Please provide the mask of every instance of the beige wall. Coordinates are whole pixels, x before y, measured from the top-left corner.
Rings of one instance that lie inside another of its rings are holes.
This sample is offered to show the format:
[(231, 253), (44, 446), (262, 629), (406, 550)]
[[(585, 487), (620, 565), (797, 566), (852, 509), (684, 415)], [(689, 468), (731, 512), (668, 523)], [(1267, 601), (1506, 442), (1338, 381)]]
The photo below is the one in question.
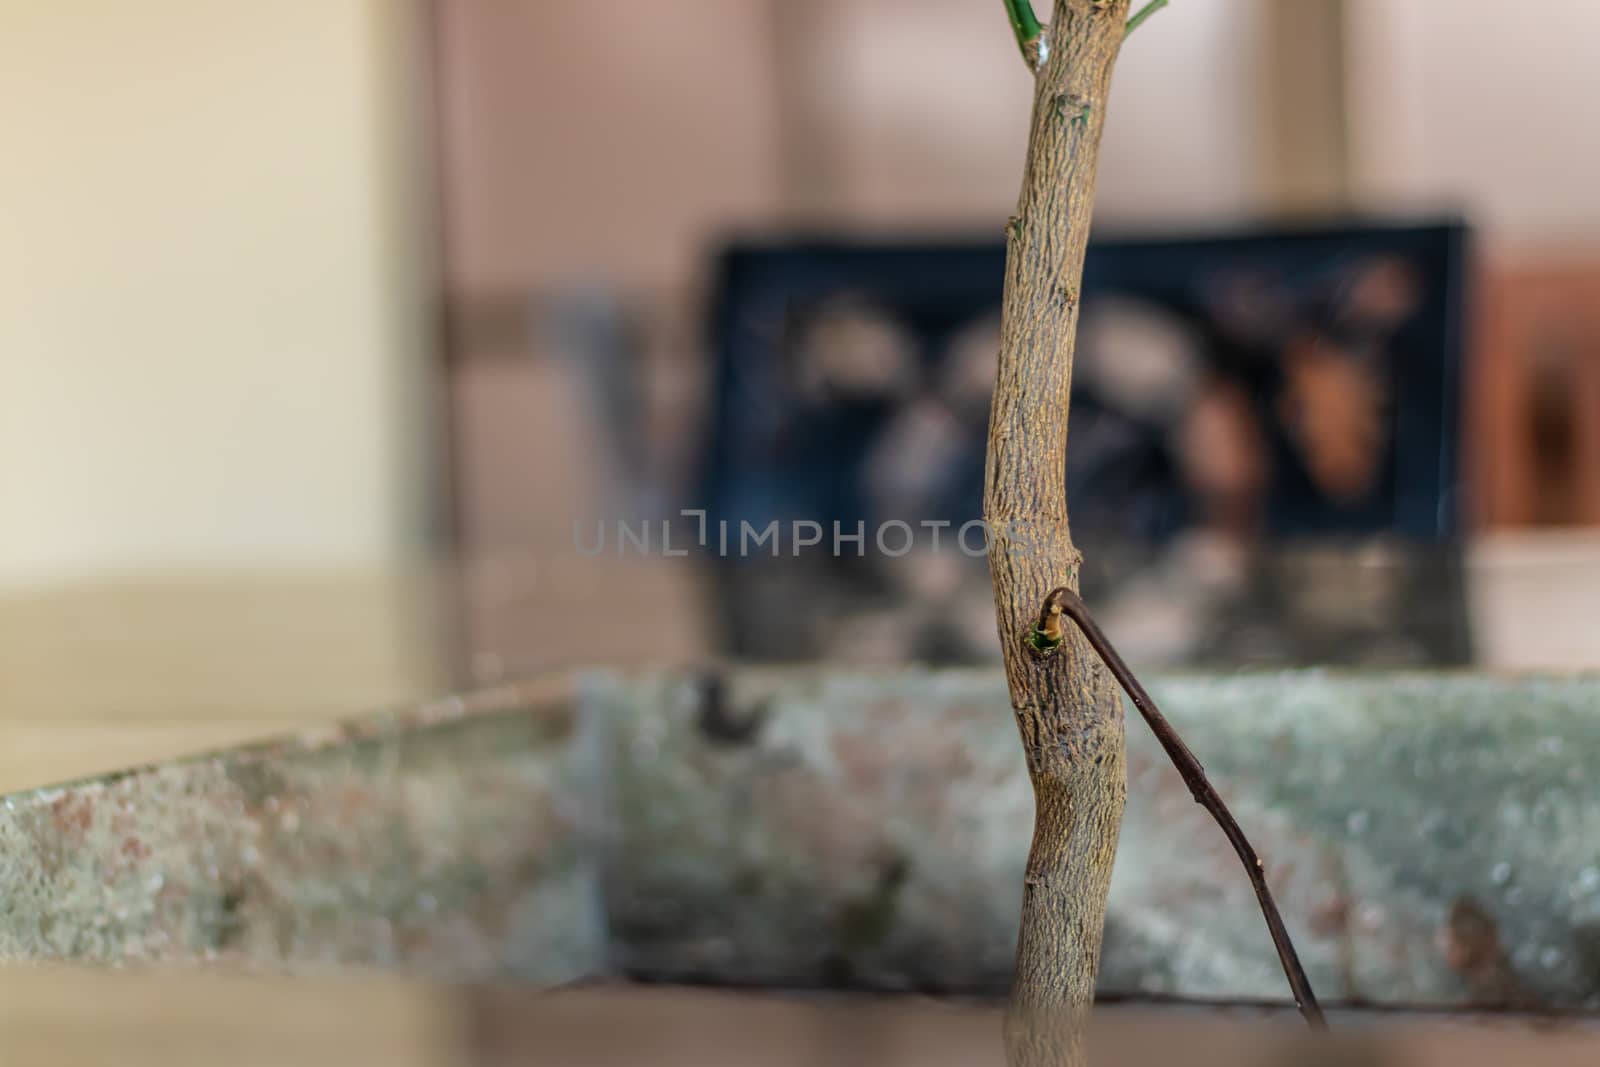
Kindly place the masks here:
[(770, 216), (778, 200), (776, 99), (770, 73), (776, 49), (770, 0), (631, 0), (602, 9), (586, 2), (439, 0), (437, 26), (441, 72), (441, 110), (451, 285), (459, 294), (521, 297), (532, 291), (594, 278), (644, 288), (679, 285), (710, 241), (729, 227)]
[[(631, 286), (675, 288), (696, 271), (713, 239), (739, 225), (999, 227), (1016, 202), (1033, 90), (998, 4), (983, 0), (692, 0), (639, 5), (626, 20), (596, 19), (584, 5), (443, 0), (440, 7), (452, 285), (463, 294), (520, 293), (595, 277)], [(1259, 205), (1263, 0), (1188, 0), (1171, 6), (1131, 41), (1119, 62), (1103, 159), (1099, 211), (1105, 219), (1137, 224), (1171, 220), (1201, 224), (1246, 214)]]
[(1497, 249), (1528, 250), (1593, 245), (1600, 235), (1600, 121), (1594, 110), (1600, 95), (1600, 5), (1588, 0), (1558, 0), (1513, 6), (1491, 0), (1347, 0), (1351, 54), (1349, 117), (1355, 187), (1368, 204), (1464, 207)]
[[(584, 5), (439, 0), (447, 276), (458, 318), (455, 408), (464, 544), (476, 551), (570, 543), (570, 517), (595, 498), (606, 465), (582, 468), (573, 458), (603, 455), (608, 439), (563, 365), (538, 366), (528, 332), (529, 302), (590, 282), (609, 285), (648, 317), (651, 336), (644, 374), (660, 385), (659, 423), (683, 426), (684, 452), (664, 466), (683, 470), (702, 419), (692, 400), (705, 355), (694, 342), (703, 274), (718, 237), (737, 228), (991, 233), (997, 240), (1020, 187), (1033, 85), (995, 0), (685, 0), (633, 6), (627, 19), (599, 19)], [(1165, 10), (1130, 42), (1119, 63), (1103, 160), (1098, 215), (1116, 224), (1210, 226), (1251, 212), (1262, 198), (1259, 91), (1265, 0), (1186, 0)]]
[[(803, 219), (878, 227), (917, 225), (998, 227), (1015, 206), (1025, 152), (1033, 86), (997, 4), (964, 0), (814, 0), (783, 7), (787, 137), (790, 144), (788, 206)], [(1257, 199), (1261, 0), (1202, 1), (1172, 5), (1129, 42), (1118, 63), (1102, 157), (1097, 213), (1102, 220), (1132, 224), (1214, 222), (1250, 211)], [(1050, 3), (1040, 0), (1034, 4), (1043, 16)]]
[(420, 418), (416, 169), (409, 160), (408, 6), (383, 0), (0, 0), (0, 587), (44, 584), (112, 573), (248, 567), (369, 565), (396, 558), (419, 540), (426, 420)]

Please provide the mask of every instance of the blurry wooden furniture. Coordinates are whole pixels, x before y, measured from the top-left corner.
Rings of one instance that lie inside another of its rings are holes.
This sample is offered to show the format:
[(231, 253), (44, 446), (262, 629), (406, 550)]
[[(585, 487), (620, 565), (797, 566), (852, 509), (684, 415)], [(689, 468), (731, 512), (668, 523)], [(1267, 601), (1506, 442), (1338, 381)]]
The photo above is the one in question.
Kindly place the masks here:
[(1479, 295), (1480, 318), (1470, 371), (1465, 446), (1475, 488), (1471, 511), (1479, 526), (1600, 525), (1600, 258), (1569, 262), (1490, 268), (1482, 279)]

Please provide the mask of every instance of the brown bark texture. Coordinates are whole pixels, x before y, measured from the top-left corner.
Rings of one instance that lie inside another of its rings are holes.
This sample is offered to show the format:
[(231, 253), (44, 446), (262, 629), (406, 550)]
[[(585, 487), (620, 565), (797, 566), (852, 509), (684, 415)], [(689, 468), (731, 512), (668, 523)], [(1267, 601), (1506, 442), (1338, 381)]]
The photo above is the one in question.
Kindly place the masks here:
[(1011, 1064), (1082, 1064), (1082, 1017), (1092, 1003), (1111, 873), (1126, 794), (1123, 707), (1114, 679), (1076, 631), (1058, 656), (1045, 664), (1032, 658), (1024, 642), (1045, 598), (1055, 586), (1077, 587), (1080, 555), (1071, 542), (1065, 488), (1068, 406), (1080, 285), (1093, 205), (1098, 155), (1113, 67), (1128, 15), (1128, 0), (1057, 0), (1043, 63), (1038, 67), (1029, 147), (1018, 209), (1007, 227), (1007, 259), (999, 363), (989, 432), (984, 503), (998, 625), (1010, 695), (1035, 796), (1035, 828), (1026, 871), (1015, 973), (1005, 1034)]

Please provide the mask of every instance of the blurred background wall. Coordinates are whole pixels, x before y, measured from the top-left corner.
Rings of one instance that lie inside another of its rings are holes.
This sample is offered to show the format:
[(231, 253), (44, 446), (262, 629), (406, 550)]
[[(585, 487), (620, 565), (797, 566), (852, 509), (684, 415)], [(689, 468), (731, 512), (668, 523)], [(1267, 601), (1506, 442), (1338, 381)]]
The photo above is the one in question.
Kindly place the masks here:
[(1594, 62), (1593, 42), (1600, 36), (1600, 7), (1577, 0), (1561, 0), (1540, 6), (1536, 17), (1502, 19), (1504, 9), (1488, 0), (1346, 0), (1348, 36), (1347, 113), (1353, 183), (1365, 201), (1403, 208), (1451, 203), (1468, 208), (1497, 256), (1529, 259), (1555, 255), (1592, 255), (1600, 236), (1600, 200), (1593, 195), (1600, 172), (1600, 136), (1595, 136), (1594, 103), (1600, 95), (1600, 66)]
[[(659, 460), (671, 473), (690, 466), (706, 359), (698, 338), (707, 253), (731, 233), (788, 230), (842, 234), (941, 233), (996, 235), (1015, 203), (1031, 107), (1031, 86), (1006, 32), (995, 33), (993, 5), (969, 0), (814, 0), (805, 4), (717, 0), (639, 6), (627, 19), (602, 20), (569, 5), (436, 0), (440, 152), (459, 532), (474, 553), (570, 542), (571, 519), (594, 505), (594, 479), (568, 458), (604, 452), (605, 430), (582, 422), (582, 389), (535, 322), (541, 311), (598, 287), (646, 325), (645, 359), (635, 368), (656, 403), (648, 416), (679, 428), (684, 453)], [(1176, 4), (1172, 22), (1128, 52), (1119, 71), (1100, 184), (1099, 217), (1128, 225), (1216, 225), (1248, 218), (1268, 205), (1260, 100), (1263, 2)], [(1194, 122), (1193, 102), (1207, 101), (1208, 121)]]
[(1476, 326), (1469, 382), (1467, 435), (1475, 518), (1484, 527), (1600, 524), (1600, 198), (1600, 137), (1595, 136), (1594, 103), (1600, 95), (1600, 66), (1593, 61), (1592, 43), (1600, 31), (1600, 7), (1570, 0), (1541, 7), (1536, 18), (1503, 19), (1490, 2), (1349, 0), (1346, 125), (1349, 132), (1351, 182), (1364, 201), (1406, 209), (1449, 203), (1460, 205), (1483, 234), (1482, 262), (1474, 286)]
[(419, 186), (418, 23), (410, 7), (387, 0), (306, 0), (267, 4), (238, 0), (0, 0), (0, 483), (0, 586), (35, 586), (109, 575), (218, 569), (378, 567), (416, 553), (425, 536), (431, 437), (422, 388), (428, 371), (425, 247), (431, 236), (429, 201)]
[[(642, 6), (625, 19), (606, 20), (564, 5), (437, 0), (449, 280), (464, 298), (535, 290), (585, 277), (641, 287), (677, 288), (694, 275), (710, 242), (738, 227), (783, 224), (872, 230), (941, 227), (992, 230), (1015, 205), (1032, 91), (1007, 34), (994, 34), (992, 5), (962, 0), (815, 0), (806, 4), (713, 0)], [(1100, 213), (1109, 220), (1215, 222), (1254, 213), (1263, 205), (1258, 94), (1263, 2), (1200, 2), (1175, 5), (1169, 25), (1124, 55), (1101, 179)], [(1192, 107), (1201, 101), (1210, 117), (1196, 122)]]
[[(988, 4), (959, 0), (818, 0), (805, 4), (688, 0), (606, 23), (560, 6), (440, 0), (433, 7), (439, 50), (448, 305), (454, 309), (452, 338), (458, 515), (464, 544), (489, 550), (563, 535), (569, 510), (550, 523), (552, 499), (580, 512), (593, 487), (544, 442), (557, 437), (597, 449), (593, 426), (562, 436), (579, 396), (569, 371), (539, 358), (545, 341), (528, 312), (599, 284), (646, 322), (654, 344), (638, 372), (661, 402), (657, 415), (692, 434), (702, 355), (694, 341), (703, 252), (730, 231), (763, 227), (852, 234), (993, 232), (1013, 206), (1027, 132), (1030, 85)], [(1458, 211), (1478, 228), (1467, 449), (1475, 492), (1468, 509), (1480, 526), (1600, 522), (1600, 327), (1588, 309), (1600, 287), (1600, 203), (1587, 193), (1600, 178), (1600, 142), (1581, 136), (1600, 75), (1583, 54), (1598, 15), (1578, 0), (1555, 3), (1507, 28), (1488, 4), (1359, 0), (1187, 0), (1162, 11), (1160, 28), (1140, 33), (1120, 58), (1102, 164), (1096, 219), (1120, 230), (1213, 229), (1260, 217)]]
[[(989, 0), (676, 0), (597, 17), (590, 7), (519, 0), (298, 0), (274, 5), (194, 0), (0, 0), (0, 485), (0, 585), (52, 584), (113, 573), (290, 566), (384, 566), (438, 546), (441, 514), (471, 553), (570, 537), (569, 519), (600, 493), (608, 433), (585, 398), (584, 370), (554, 352), (548, 320), (579, 297), (608, 300), (642, 333), (643, 418), (693, 434), (705, 362), (698, 335), (706, 252), (728, 232), (782, 227), (841, 232), (996, 232), (1015, 199), (1031, 86)], [(1281, 213), (1454, 208), (1482, 228), (1472, 419), (1477, 520), (1493, 525), (1600, 521), (1600, 367), (1592, 309), (1600, 283), (1600, 150), (1586, 113), (1600, 82), (1587, 51), (1600, 15), (1582, 0), (1541, 4), (1538, 18), (1509, 18), (1485, 0), (1178, 0), (1131, 42), (1119, 66), (1100, 183), (1099, 220), (1123, 229), (1210, 228)], [(654, 462), (680, 472), (692, 462), (688, 445)]]

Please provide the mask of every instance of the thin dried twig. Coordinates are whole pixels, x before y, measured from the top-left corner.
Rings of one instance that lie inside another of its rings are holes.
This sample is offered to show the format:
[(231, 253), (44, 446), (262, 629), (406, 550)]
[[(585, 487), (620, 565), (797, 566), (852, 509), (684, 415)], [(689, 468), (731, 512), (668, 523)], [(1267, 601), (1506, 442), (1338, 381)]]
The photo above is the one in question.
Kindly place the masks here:
[(1057, 587), (1046, 596), (1036, 627), (1025, 638), (1029, 649), (1037, 658), (1050, 658), (1064, 642), (1062, 617), (1070, 618), (1105, 663), (1144, 718), (1180, 774), (1194, 798), (1218, 823), (1247, 870), (1289, 985), (1302, 1015), (1313, 1030), (1328, 1030), (1328, 1026), (1265, 879), (1263, 864), (1207, 776), (1203, 767), (1150, 697), (1093, 619), (1082, 599), (1068, 587)]

